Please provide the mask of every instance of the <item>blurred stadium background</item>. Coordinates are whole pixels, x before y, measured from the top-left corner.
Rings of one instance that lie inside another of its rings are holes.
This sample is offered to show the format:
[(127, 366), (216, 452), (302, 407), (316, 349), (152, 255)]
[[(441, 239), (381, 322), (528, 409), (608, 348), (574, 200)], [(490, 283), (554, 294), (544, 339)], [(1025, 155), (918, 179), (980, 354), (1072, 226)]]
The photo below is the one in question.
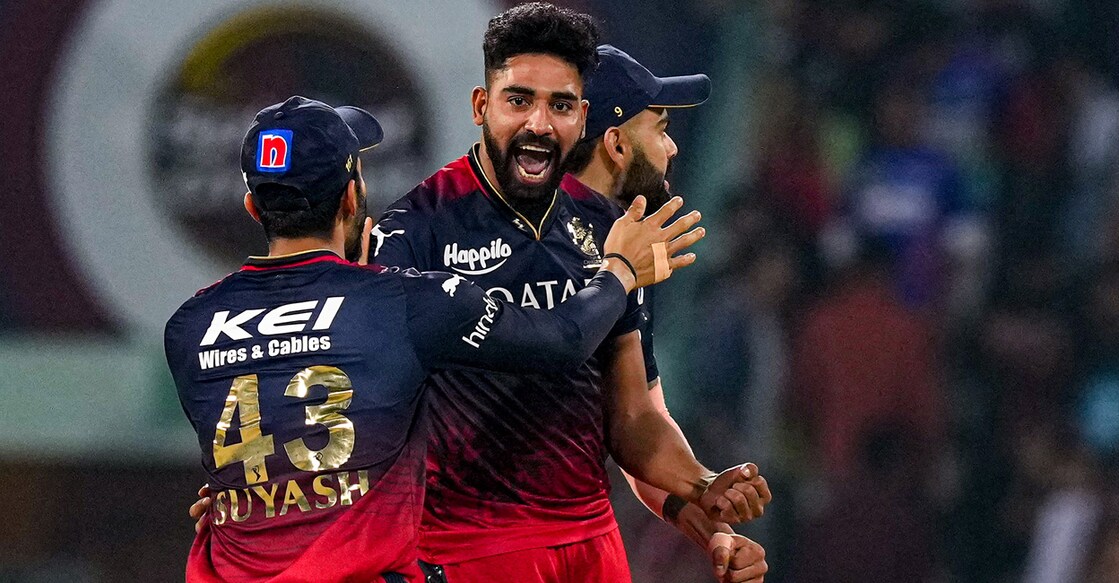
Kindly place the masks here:
[[(767, 546), (773, 582), (1119, 582), (1119, 127), (1119, 5), (1112, 0), (690, 0), (569, 0), (602, 20), (606, 38), (660, 74), (709, 73), (716, 89), (706, 106), (674, 113), (671, 132), (681, 146), (673, 186), (706, 215), (710, 234), (699, 266), (671, 280), (658, 307), (658, 346), (669, 404), (704, 462), (718, 468), (746, 458), (760, 463), (777, 497), (763, 520), (740, 530)], [(365, 161), (378, 209), (467, 148), (479, 135), (468, 116), (468, 91), (482, 79), (480, 41), (487, 19), (508, 5), (494, 0), (342, 0), (293, 2), (250, 0), (1, 0), (0, 5), (0, 186), (0, 488), (10, 501), (0, 528), (0, 581), (179, 581), (193, 532), (185, 512), (203, 478), (162, 358), (161, 324), (181, 301), (265, 246), (240, 209), (239, 140), (254, 111), (294, 93), (368, 108), (384, 121), (389, 140)], [(647, 513), (619, 480), (613, 495), (638, 583), (710, 581), (703, 554)]]

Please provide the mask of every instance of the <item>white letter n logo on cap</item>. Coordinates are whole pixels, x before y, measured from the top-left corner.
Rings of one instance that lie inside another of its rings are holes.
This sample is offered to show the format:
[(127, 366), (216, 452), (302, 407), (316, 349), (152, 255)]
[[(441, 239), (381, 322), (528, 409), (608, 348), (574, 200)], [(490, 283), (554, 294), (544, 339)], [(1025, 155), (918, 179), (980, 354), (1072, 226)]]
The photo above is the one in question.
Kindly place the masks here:
[(291, 130), (278, 130), (265, 130), (259, 134), (257, 151), (256, 170), (262, 172), (284, 172), (290, 169), (291, 154), (293, 135)]

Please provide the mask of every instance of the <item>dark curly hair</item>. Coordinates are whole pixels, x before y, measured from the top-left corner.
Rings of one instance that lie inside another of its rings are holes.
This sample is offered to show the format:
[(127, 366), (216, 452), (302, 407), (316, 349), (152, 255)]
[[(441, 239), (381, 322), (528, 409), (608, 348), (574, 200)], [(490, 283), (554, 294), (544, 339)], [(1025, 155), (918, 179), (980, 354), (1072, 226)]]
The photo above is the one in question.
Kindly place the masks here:
[(598, 59), (596, 48), (599, 42), (599, 27), (591, 16), (544, 2), (532, 2), (513, 7), (490, 20), (484, 38), (483, 45), (486, 79), (488, 84), (493, 73), (504, 68), (508, 59), (521, 54), (537, 53), (553, 55), (575, 66), (582, 77), (597, 67)]

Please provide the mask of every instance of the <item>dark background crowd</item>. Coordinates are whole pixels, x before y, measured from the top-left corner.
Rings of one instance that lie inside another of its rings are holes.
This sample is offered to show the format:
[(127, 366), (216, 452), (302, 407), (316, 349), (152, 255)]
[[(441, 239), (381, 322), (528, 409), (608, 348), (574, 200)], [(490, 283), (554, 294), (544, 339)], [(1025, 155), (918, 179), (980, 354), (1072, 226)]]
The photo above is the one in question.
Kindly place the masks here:
[[(560, 1), (602, 18), (607, 38), (660, 74), (709, 73), (715, 85), (711, 103), (674, 114), (670, 131), (681, 145), (671, 182), (705, 217), (710, 233), (700, 265), (672, 279), (658, 295), (658, 343), (668, 403), (702, 461), (715, 468), (750, 459), (760, 465), (776, 496), (764, 518), (739, 530), (767, 547), (771, 583), (849, 582), (1110, 583), (1119, 581), (1119, 169), (1119, 3), (1105, 0), (877, 0), (669, 1)], [(192, 531), (185, 512), (202, 477), (194, 458), (130, 454), (125, 448), (53, 455), (4, 444), (0, 486), (13, 509), (0, 528), (0, 581), (154, 581), (179, 579)], [(613, 495), (637, 582), (711, 581), (707, 560), (692, 544), (643, 509), (619, 479)], [(25, 310), (16, 271), (0, 271), (0, 368), (14, 371), (16, 355), (128, 336), (109, 312), (100, 330), (55, 321), (45, 342)], [(23, 28), (0, 28), (6, 75), (34, 31), (26, 15), (37, 0), (0, 1), (0, 17), (20, 15)], [(8, 386), (0, 379), (7, 416), (44, 415), (20, 406), (22, 386)], [(144, 353), (153, 371), (160, 365), (158, 347)], [(177, 419), (173, 396), (158, 409)], [(9, 191), (20, 194), (18, 176), (8, 171)], [(2, 152), (9, 161), (23, 154), (12, 146)], [(50, 160), (33, 170), (50, 177)], [(381, 204), (402, 193), (380, 192)], [(16, 210), (10, 196), (0, 213)]]
[[(734, 158), (735, 181), (718, 196), (719, 261), (706, 261), (685, 302), (698, 302), (677, 384), (665, 387), (691, 393), (682, 424), (702, 458), (717, 466), (744, 457), (757, 460), (774, 485), (775, 502), (761, 523), (741, 529), (769, 549), (770, 581), (1119, 582), (1119, 310), (1119, 4), (1087, 0), (1055, 1), (997, 0), (933, 3), (875, 1), (784, 0), (749, 9), (761, 34), (748, 107), (754, 120)], [(747, 12), (734, 4), (712, 10), (711, 23)], [(659, 577), (636, 561), (646, 580), (702, 580), (695, 576)], [(683, 156), (682, 164), (705, 166), (704, 158)], [(634, 553), (651, 561), (660, 551)]]

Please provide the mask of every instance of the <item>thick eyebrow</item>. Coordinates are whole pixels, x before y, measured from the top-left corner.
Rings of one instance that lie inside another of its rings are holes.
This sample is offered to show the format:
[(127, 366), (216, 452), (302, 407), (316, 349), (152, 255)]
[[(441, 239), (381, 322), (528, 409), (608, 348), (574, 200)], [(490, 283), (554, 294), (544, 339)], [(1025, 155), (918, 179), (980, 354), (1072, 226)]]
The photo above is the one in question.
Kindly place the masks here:
[[(503, 89), (504, 93), (519, 95), (535, 95), (537, 91), (532, 88), (524, 86), (512, 85)], [(566, 91), (559, 91), (551, 94), (551, 99), (575, 101), (579, 100), (578, 96), (573, 93)]]
[(531, 95), (535, 95), (535, 90), (531, 88), (523, 86), (518, 86), (514, 85), (503, 88), (503, 93), (516, 94)]

